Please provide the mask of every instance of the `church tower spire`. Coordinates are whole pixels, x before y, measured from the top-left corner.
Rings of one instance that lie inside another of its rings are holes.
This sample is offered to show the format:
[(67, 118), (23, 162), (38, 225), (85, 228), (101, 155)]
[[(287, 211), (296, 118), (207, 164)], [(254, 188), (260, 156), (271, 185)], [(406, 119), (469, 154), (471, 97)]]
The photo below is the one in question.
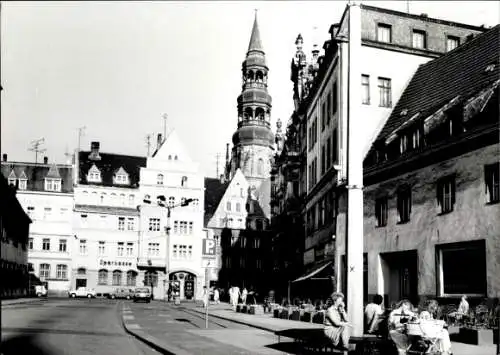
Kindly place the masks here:
[(237, 100), (238, 120), (237, 129), (232, 138), (233, 144), (230, 172), (231, 170), (231, 178), (239, 167), (250, 184), (257, 188), (264, 181), (270, 177), (270, 161), (274, 147), (274, 136), (271, 129), (271, 117), (272, 99), (268, 92), (268, 70), (265, 54), (260, 35), (258, 20), (256, 13), (245, 59), (242, 63), (242, 91)]

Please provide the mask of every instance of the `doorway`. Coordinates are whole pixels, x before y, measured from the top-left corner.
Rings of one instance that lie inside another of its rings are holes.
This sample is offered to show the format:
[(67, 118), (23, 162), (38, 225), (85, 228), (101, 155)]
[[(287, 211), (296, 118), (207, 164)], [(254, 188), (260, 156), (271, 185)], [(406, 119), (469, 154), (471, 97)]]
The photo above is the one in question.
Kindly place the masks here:
[(195, 294), (196, 276), (189, 272), (179, 271), (181, 272), (176, 272), (169, 275), (170, 285), (175, 285), (175, 291), (179, 296), (181, 300), (192, 300), (195, 298)]
[(417, 250), (410, 250), (401, 252), (381, 253), (380, 256), (382, 275), (382, 280), (378, 281), (382, 283), (386, 304), (389, 307), (403, 299), (409, 299), (414, 305), (418, 300), (418, 255)]

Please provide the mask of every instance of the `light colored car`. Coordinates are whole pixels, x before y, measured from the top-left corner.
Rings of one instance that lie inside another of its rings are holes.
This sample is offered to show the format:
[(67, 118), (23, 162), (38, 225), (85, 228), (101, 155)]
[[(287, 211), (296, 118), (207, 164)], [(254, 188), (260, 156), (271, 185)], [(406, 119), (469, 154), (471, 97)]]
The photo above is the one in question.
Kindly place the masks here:
[(36, 286), (32, 286), (31, 293), (32, 294), (36, 295), (38, 297), (47, 297), (48, 292), (47, 288), (43, 285), (34, 285)]
[(135, 290), (134, 297), (134, 302), (144, 301), (145, 302), (149, 303), (151, 300), (151, 292), (149, 288), (138, 288)]
[(73, 298), (80, 297), (95, 298), (96, 296), (96, 291), (93, 289), (88, 288), (84, 287), (79, 287), (75, 290), (70, 290), (68, 293), (69, 297)]

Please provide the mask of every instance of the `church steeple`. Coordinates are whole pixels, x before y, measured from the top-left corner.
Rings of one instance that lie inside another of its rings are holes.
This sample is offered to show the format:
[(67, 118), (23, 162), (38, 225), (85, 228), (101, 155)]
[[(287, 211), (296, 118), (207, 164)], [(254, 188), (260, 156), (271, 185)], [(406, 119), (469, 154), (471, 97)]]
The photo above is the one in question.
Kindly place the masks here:
[(255, 51), (259, 51), (264, 53), (263, 47), (261, 42), (259, 29), (258, 24), (257, 15), (257, 11), (256, 9), (255, 14), (254, 23), (248, 49), (248, 52)]

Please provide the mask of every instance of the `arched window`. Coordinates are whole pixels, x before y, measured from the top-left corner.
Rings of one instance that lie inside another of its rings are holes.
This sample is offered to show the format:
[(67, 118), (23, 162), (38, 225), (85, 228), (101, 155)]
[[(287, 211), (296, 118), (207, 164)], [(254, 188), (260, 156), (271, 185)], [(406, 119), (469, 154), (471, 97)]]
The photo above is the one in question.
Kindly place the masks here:
[(175, 154), (174, 160), (178, 160), (178, 156), (176, 155)]
[(262, 71), (257, 71), (256, 74), (256, 81), (259, 82), (263, 82), (263, 75)]
[(104, 269), (100, 269), (98, 273), (98, 284), (101, 285), (106, 285), (108, 282), (108, 271)]
[(263, 175), (264, 167), (264, 162), (262, 158), (259, 158), (257, 166), (257, 174), (259, 175)]
[(144, 278), (144, 282), (145, 286), (153, 286), (153, 287), (157, 286), (158, 280), (158, 275), (156, 271), (147, 271), (145, 274)]
[(256, 119), (261, 120), (263, 121), (265, 118), (265, 112), (263, 108), (259, 107), (255, 110)]
[(83, 268), (78, 268), (77, 273), (79, 275), (86, 275), (86, 269), (82, 267)]
[(120, 194), (120, 203), (121, 205), (125, 205), (125, 194)]
[(122, 277), (122, 272), (120, 270), (117, 270), (113, 271), (113, 278), (112, 282), (113, 286), (117, 286), (121, 285)]
[(131, 270), (127, 272), (127, 286), (136, 286), (136, 282), (137, 272)]
[(247, 120), (252, 120), (253, 118), (253, 112), (252, 108), (248, 107), (247, 107), (244, 112), (244, 118)]
[(159, 185), (163, 185), (164, 183), (164, 178), (163, 174), (158, 174), (157, 177), (157, 184)]
[(168, 160), (172, 160), (172, 156), (170, 154), (168, 157)]
[(117, 195), (115, 193), (111, 193), (110, 196), (110, 202), (112, 203), (116, 203)]
[(251, 81), (255, 80), (254, 79), (254, 72), (251, 70), (249, 70), (247, 74), (248, 79)]

